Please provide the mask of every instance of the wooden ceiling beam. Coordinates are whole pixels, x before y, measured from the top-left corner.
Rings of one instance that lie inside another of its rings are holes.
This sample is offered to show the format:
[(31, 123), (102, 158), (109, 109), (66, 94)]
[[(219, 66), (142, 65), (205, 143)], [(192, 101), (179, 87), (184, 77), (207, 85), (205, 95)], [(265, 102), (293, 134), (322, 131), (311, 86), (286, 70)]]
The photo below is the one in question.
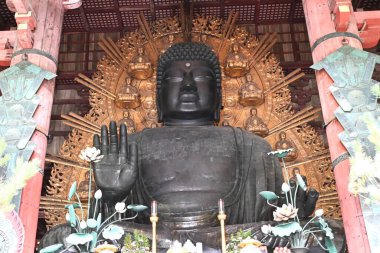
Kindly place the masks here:
[[(119, 6), (118, 10), (121, 12), (138, 12), (146, 10), (150, 10), (150, 5), (139, 5), (138, 7), (122, 6), (121, 7)], [(137, 16), (137, 13), (136, 14)]]

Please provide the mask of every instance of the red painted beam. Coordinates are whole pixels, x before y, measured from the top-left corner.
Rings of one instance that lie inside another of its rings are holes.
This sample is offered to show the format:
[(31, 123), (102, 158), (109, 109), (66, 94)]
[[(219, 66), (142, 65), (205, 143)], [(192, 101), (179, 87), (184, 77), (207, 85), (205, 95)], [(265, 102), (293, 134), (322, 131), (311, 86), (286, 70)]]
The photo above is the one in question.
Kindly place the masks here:
[(336, 6), (335, 15), (335, 25), (336, 31), (341, 32), (345, 32), (347, 29), (349, 24), (349, 20), (351, 15), (351, 11), (350, 6), (349, 4), (340, 4)]
[[(12, 0), (13, 3), (17, 2), (22, 3), (30, 3), (35, 12), (37, 22), (34, 34), (33, 49), (41, 50), (57, 59), (58, 55), (63, 19), (64, 9), (62, 4), (62, 0)], [(39, 173), (31, 179), (24, 188), (22, 193), (19, 214), (25, 229), (24, 253), (32, 253), (35, 249), (36, 234), (38, 219), (40, 195), (42, 184), (42, 175)], [(54, 79), (49, 81), (44, 81), (37, 93), (42, 99), (39, 106), (34, 114), (34, 118), (37, 123), (37, 128), (41, 131), (35, 131), (31, 140), (37, 145), (31, 159), (37, 158), (41, 161), (40, 166), (44, 169), (44, 162), (47, 144), (47, 136), (49, 128), (51, 111), (52, 107), (55, 81)], [(43, 56), (35, 54), (28, 54), (28, 60), (32, 63), (39, 66), (44, 69), (51, 72), (56, 73), (57, 67), (53, 61)], [(11, 65), (18, 63), (22, 56), (18, 55), (12, 59)], [(19, 47), (14, 50), (22, 49)]]
[(6, 0), (6, 3), (9, 9), (13, 12), (23, 13), (25, 14), (29, 12), (29, 11), (33, 11), (32, 6), (32, 1), (30, 0)]
[[(370, 249), (365, 226), (363, 215), (358, 197), (354, 196), (348, 192), (348, 179), (350, 167), (347, 159), (335, 165), (334, 171), (336, 186), (339, 198), (349, 253), (350, 252), (370, 253)], [(336, 159), (347, 152), (337, 136), (343, 129), (339, 122), (335, 119), (334, 112), (338, 105), (328, 88), (334, 83), (325, 70), (316, 71), (316, 77), (321, 103), (324, 121), (327, 124), (326, 131), (332, 162)], [(319, 39), (328, 34), (332, 34), (336, 33), (336, 23), (331, 19), (330, 0), (303, 0), (303, 5), (310, 43), (311, 47)], [(314, 63), (318, 62), (343, 45), (343, 38), (347, 41), (350, 46), (362, 49), (360, 41), (354, 38), (335, 37), (325, 40), (316, 46), (312, 54)], [(346, 31), (358, 35), (358, 31), (355, 18), (352, 13), (349, 18), (349, 22)], [(350, 3), (350, 10), (352, 8)]]
[(10, 66), (11, 61), (11, 57), (13, 53), (13, 47), (15, 43), (16, 37), (16, 31), (0, 31), (0, 66)]
[(359, 34), (363, 41), (363, 48), (370, 48), (375, 47), (379, 43), (380, 37), (380, 11), (365, 11), (361, 12), (355, 12), (354, 15), (357, 22), (358, 27), (359, 31)]
[(378, 44), (380, 37), (380, 11), (370, 11), (354, 12), (350, 0), (334, 0), (329, 2), (329, 6), (330, 10), (333, 14), (333, 19), (335, 24), (335, 28), (337, 32), (346, 32), (349, 26), (350, 20), (353, 15), (356, 23), (359, 30), (359, 36), (363, 41), (362, 48), (370, 48), (374, 47)]

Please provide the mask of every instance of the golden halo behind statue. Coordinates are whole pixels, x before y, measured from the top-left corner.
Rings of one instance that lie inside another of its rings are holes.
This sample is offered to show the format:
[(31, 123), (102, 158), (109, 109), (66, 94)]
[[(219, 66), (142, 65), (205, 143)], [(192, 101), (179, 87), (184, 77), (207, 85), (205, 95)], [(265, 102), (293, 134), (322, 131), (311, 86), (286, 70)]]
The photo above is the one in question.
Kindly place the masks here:
[[(327, 216), (339, 218), (340, 214), (338, 202), (330, 159), (321, 138), (307, 122), (317, 118), (319, 110), (308, 107), (295, 114), (292, 109), (288, 84), (304, 75), (298, 69), (285, 77), (277, 59), (270, 51), (276, 40), (276, 34), (267, 34), (259, 40), (250, 34), (243, 28), (235, 26), (236, 14), (232, 13), (226, 21), (212, 16), (198, 16), (193, 20), (191, 34), (192, 41), (204, 43), (211, 47), (217, 54), (222, 68), (222, 86), (223, 106), (219, 126), (227, 126), (240, 127), (264, 137), (271, 145), (273, 149), (285, 149), (291, 147), (295, 150), (286, 163), (291, 174), (296, 167), (309, 179), (309, 185), (320, 192), (319, 208), (324, 208)], [(47, 196), (42, 197), (41, 208), (45, 210), (47, 224), (51, 226), (64, 222), (65, 212), (63, 202), (73, 181), (81, 182), (85, 180), (86, 172), (78, 157), (80, 151), (87, 146), (92, 146), (92, 134), (100, 132), (100, 126), (113, 120), (127, 124), (129, 134), (145, 129), (162, 126), (157, 122), (155, 73), (159, 54), (175, 43), (184, 41), (184, 30), (181, 26), (180, 18), (174, 17), (158, 20), (149, 25), (141, 14), (138, 18), (140, 29), (129, 33), (115, 43), (109, 38), (101, 40), (99, 44), (106, 54), (98, 63), (97, 68), (91, 79), (81, 74), (75, 80), (90, 88), (90, 112), (83, 118), (72, 113), (65, 117), (66, 123), (74, 128), (70, 135), (61, 148), (60, 158), (67, 160), (52, 159), (56, 164), (53, 169)]]

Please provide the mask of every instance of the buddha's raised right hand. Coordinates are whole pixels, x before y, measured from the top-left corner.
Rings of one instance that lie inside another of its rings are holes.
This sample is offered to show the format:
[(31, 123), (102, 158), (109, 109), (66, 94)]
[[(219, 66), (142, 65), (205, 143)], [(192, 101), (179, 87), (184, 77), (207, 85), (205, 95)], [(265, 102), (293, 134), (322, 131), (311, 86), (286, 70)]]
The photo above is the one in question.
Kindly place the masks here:
[(109, 129), (109, 136), (107, 128), (104, 124), (101, 129), (101, 137), (98, 135), (94, 135), (93, 143), (95, 147), (101, 150), (101, 154), (104, 155), (103, 159), (99, 162), (94, 164), (94, 169), (95, 181), (98, 188), (101, 189), (104, 197), (102, 199), (107, 202), (114, 203), (122, 200), (129, 192), (135, 182), (137, 173), (137, 148), (136, 144), (128, 145), (127, 136), (127, 130), (125, 124), (121, 124), (119, 132), (120, 136), (120, 144), (119, 141), (116, 124), (113, 120), (110, 124)]

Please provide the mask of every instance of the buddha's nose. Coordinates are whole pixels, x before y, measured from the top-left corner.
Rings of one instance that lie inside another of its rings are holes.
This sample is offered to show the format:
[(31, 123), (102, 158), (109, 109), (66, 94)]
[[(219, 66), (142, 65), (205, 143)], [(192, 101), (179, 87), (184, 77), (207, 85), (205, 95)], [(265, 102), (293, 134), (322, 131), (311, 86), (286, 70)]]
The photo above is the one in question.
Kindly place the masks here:
[(195, 83), (193, 79), (190, 75), (186, 75), (183, 81), (183, 85), (181, 87), (180, 91), (195, 92), (197, 92), (197, 88)]

